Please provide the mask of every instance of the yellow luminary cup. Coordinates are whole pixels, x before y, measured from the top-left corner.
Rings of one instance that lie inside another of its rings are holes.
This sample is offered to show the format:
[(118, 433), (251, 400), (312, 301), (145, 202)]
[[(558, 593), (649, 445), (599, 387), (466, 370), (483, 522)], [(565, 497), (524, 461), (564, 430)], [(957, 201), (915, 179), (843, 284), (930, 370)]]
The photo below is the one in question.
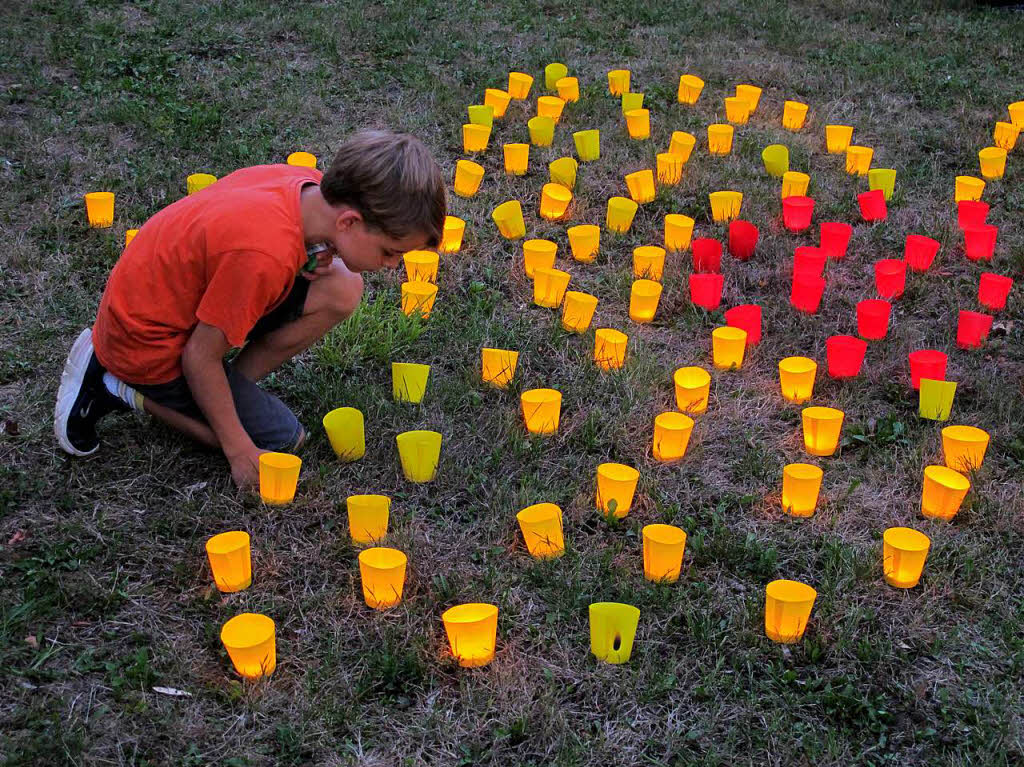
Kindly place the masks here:
[(639, 246), (633, 250), (633, 274), (635, 278), (658, 281), (662, 279), (666, 253), (665, 249), (657, 246)]
[(463, 144), (465, 153), (479, 153), (485, 151), (488, 145), (491, 132), (490, 126), (467, 123), (462, 126)]
[(1013, 150), (1016, 144), (1021, 129), (1009, 122), (997, 122), (994, 127), (993, 140), (994, 145), (1007, 151), (1008, 152)]
[(384, 610), (395, 606), (401, 602), (405, 579), (407, 563), (407, 556), (397, 549), (381, 547), (366, 548), (359, 553), (358, 557), (364, 600), (369, 607), (379, 610)]
[(656, 156), (657, 178), (659, 184), (666, 186), (672, 186), (678, 184), (681, 178), (684, 162), (680, 156), (669, 152), (665, 153), (658, 153)]
[(656, 193), (653, 171), (647, 169), (628, 174), (624, 177), (632, 200), (640, 205), (654, 200)]
[(596, 330), (594, 356), (595, 363), (602, 369), (607, 371), (621, 368), (625, 362), (628, 338), (623, 332), (609, 328), (601, 328)]
[(784, 199), (791, 196), (806, 196), (810, 178), (808, 174), (794, 171), (788, 171), (783, 174), (781, 193), (781, 197)]
[(499, 388), (506, 388), (514, 377), (517, 365), (518, 357), (518, 351), (490, 348), (482, 348), (482, 381)]
[(534, 145), (544, 147), (550, 146), (553, 141), (555, 122), (550, 116), (537, 116), (530, 119), (527, 124), (531, 141)]
[(999, 147), (986, 147), (978, 152), (981, 173), (982, 177), (989, 180), (1001, 179), (1004, 175), (1007, 155), (1007, 151)]
[(503, 144), (503, 151), (504, 165), (506, 173), (510, 175), (524, 175), (528, 169), (530, 144), (515, 143)]
[(231, 531), (212, 536), (206, 543), (206, 550), (214, 581), (218, 590), (225, 593), (237, 592), (250, 587), (252, 579), (250, 539), (248, 533), (241, 531)]
[(695, 224), (694, 218), (680, 214), (666, 214), (664, 221), (664, 237), (665, 247), (671, 252), (677, 252), (689, 249)]
[(939, 421), (949, 420), (957, 386), (956, 382), (934, 380), (921, 377), (919, 393), (919, 414), (921, 418)]
[(559, 557), (565, 554), (561, 508), (554, 503), (538, 503), (525, 508), (517, 513), (517, 519), (530, 555), (537, 559), (550, 559)]
[(634, 468), (618, 463), (601, 463), (597, 469), (597, 489), (596, 498), (597, 508), (605, 515), (613, 515), (618, 518), (625, 517), (631, 508), (640, 473)]
[(870, 190), (882, 190), (886, 201), (890, 201), (894, 193), (894, 187), (897, 173), (895, 169), (873, 168), (868, 172), (869, 186)]
[(485, 603), (470, 603), (455, 606), (445, 611), (442, 617), (452, 654), (461, 667), (479, 667), (489, 664), (495, 655), (498, 611), (497, 606)]
[(681, 460), (685, 456), (694, 425), (693, 419), (682, 413), (672, 411), (659, 414), (654, 420), (653, 454), (656, 460), (670, 462)]
[(467, 160), (459, 160), (456, 164), (454, 187), (456, 195), (466, 198), (472, 197), (477, 193), (484, 175), (484, 168), (477, 163)]
[(88, 223), (91, 228), (107, 228), (112, 226), (114, 214), (114, 194), (110, 192), (93, 192), (85, 195), (85, 201)]
[(958, 512), (971, 485), (967, 477), (945, 466), (932, 465), (925, 468), (922, 495), (922, 514), (926, 517), (950, 521)]
[(579, 101), (580, 95), (578, 78), (574, 77), (563, 77), (556, 82), (556, 90), (559, 97), (568, 103), (574, 103)]
[(986, 184), (984, 180), (969, 176), (960, 175), (955, 178), (955, 202), (959, 202), (963, 200), (975, 201), (980, 200)]
[(826, 125), (825, 130), (827, 151), (832, 154), (845, 154), (850, 144), (854, 130), (852, 126), (838, 125)]
[(621, 97), (621, 111), (624, 116), (630, 111), (643, 108), (644, 97), (644, 93), (624, 93)]
[(286, 160), (287, 164), (293, 166), (302, 167), (315, 168), (317, 164), (317, 160), (316, 156), (308, 152), (302, 151), (297, 151), (290, 153)]
[(873, 153), (873, 149), (869, 147), (850, 145), (846, 151), (846, 171), (849, 175), (866, 176), (870, 169)]
[(375, 544), (383, 540), (387, 534), (391, 501), (390, 497), (377, 494), (358, 494), (349, 496), (346, 500), (349, 530), (353, 543), (360, 545)]
[(572, 200), (572, 193), (567, 187), (556, 182), (543, 185), (539, 212), (541, 217), (547, 220), (557, 220), (564, 217)]
[(268, 452), (260, 455), (259, 464), (260, 495), (263, 502), (269, 505), (286, 505), (293, 501), (295, 494), (302, 461), (296, 456), (279, 452)]
[(725, 190), (709, 193), (709, 201), (711, 206), (713, 219), (717, 222), (728, 222), (738, 217), (741, 209), (743, 196), (742, 192)]
[(443, 229), (442, 241), (440, 247), (440, 252), (455, 253), (461, 250), (464, 235), (466, 227), (466, 223), (463, 219), (450, 215), (445, 218)]
[(532, 434), (548, 435), (557, 433), (559, 424), (562, 394), (555, 389), (530, 389), (521, 394), (521, 408), (527, 430)]
[(779, 372), (781, 393), (785, 400), (798, 404), (805, 402), (812, 397), (817, 369), (817, 363), (813, 359), (796, 356), (782, 359), (779, 363)]
[(650, 112), (646, 109), (636, 109), (630, 111), (625, 114), (627, 129), (630, 137), (635, 140), (645, 140), (649, 138), (651, 129), (650, 122)]
[(537, 268), (534, 275), (534, 304), (546, 308), (558, 308), (562, 303), (570, 278), (570, 274), (561, 270), (550, 268)]
[(988, 432), (975, 427), (963, 425), (954, 425), (943, 428), (941, 433), (945, 466), (959, 472), (964, 473), (981, 468), (990, 438)]
[(930, 546), (930, 539), (924, 533), (905, 527), (891, 527), (883, 533), (883, 571), (886, 582), (891, 586), (898, 588), (914, 588), (919, 582)]
[(591, 604), (589, 608), (591, 651), (596, 658), (610, 664), (620, 664), (629, 662), (641, 611), (633, 606), (620, 603), (602, 602)]
[(406, 270), (408, 281), (418, 281), (436, 283), (439, 260), (438, 252), (423, 250), (414, 250), (403, 253), (403, 260)]
[(608, 79), (609, 91), (611, 95), (621, 97), (621, 95), (630, 91), (630, 70), (612, 70), (608, 72)]
[(431, 481), (435, 478), (439, 462), (439, 457), (442, 441), (442, 435), (438, 432), (423, 430), (415, 430), (398, 434), (396, 438), (403, 473), (407, 480), (417, 483), (423, 483)]
[(739, 97), (746, 99), (750, 106), (750, 113), (753, 114), (757, 109), (762, 92), (762, 88), (748, 84), (741, 84), (736, 86), (735, 94)]
[(728, 326), (723, 326), (714, 329), (712, 333), (712, 350), (713, 362), (716, 368), (729, 370), (741, 368), (743, 362), (747, 339), (747, 333), (744, 329)]
[(431, 365), (425, 364), (392, 362), (393, 399), (398, 402), (406, 402), (414, 404), (420, 403), (424, 396)]
[(575, 186), (578, 168), (578, 163), (574, 158), (568, 157), (562, 157), (553, 161), (548, 165), (551, 183), (561, 184), (571, 191)]
[(662, 285), (656, 281), (645, 279), (634, 280), (631, 290), (629, 313), (631, 320), (640, 323), (648, 323), (652, 321), (655, 315), (662, 291)]
[(819, 467), (804, 463), (792, 463), (785, 466), (783, 471), (782, 506), (784, 512), (793, 516), (802, 517), (809, 517), (813, 515), (816, 508), (823, 476), (823, 472)]
[(419, 281), (409, 281), (403, 283), (401, 287), (401, 306), (403, 313), (410, 317), (417, 312), (423, 319), (429, 318), (437, 296), (437, 286), (431, 283)]
[(711, 375), (701, 367), (690, 366), (677, 369), (673, 375), (674, 388), (677, 408), (685, 413), (696, 414), (705, 412), (708, 406), (711, 380)]
[(533, 279), (538, 268), (553, 268), (555, 263), (557, 251), (557, 244), (553, 241), (541, 239), (524, 240), (523, 247), (524, 265), (526, 276)]
[(606, 219), (606, 226), (609, 231), (620, 233), (628, 232), (631, 226), (638, 207), (637, 203), (631, 199), (619, 196), (614, 196), (608, 199)]
[(276, 667), (275, 623), (272, 619), (264, 615), (253, 613), (243, 613), (229, 620), (222, 626), (220, 637), (236, 671), (243, 677), (254, 679), (272, 674)]
[(782, 643), (794, 643), (799, 641), (805, 632), (817, 593), (812, 587), (796, 581), (788, 580), (777, 580), (768, 584), (766, 588), (765, 630), (769, 639)]
[(731, 153), (733, 140), (734, 130), (732, 125), (724, 124), (713, 124), (708, 126), (707, 131), (709, 152), (714, 155), (727, 155)]
[(490, 105), (485, 104), (481, 105), (472, 105), (467, 108), (469, 123), (484, 126), (488, 128), (493, 128), (494, 112), (494, 107)]
[(566, 102), (556, 96), (542, 96), (538, 98), (537, 107), (537, 112), (538, 116), (545, 116), (551, 118), (556, 126), (560, 119)]
[(677, 155), (685, 166), (691, 155), (692, 151), (696, 144), (696, 138), (693, 134), (682, 131), (674, 131), (670, 141), (669, 153)]
[(784, 110), (782, 120), (782, 124), (785, 129), (795, 132), (800, 130), (804, 125), (808, 109), (808, 105), (804, 103), (786, 100), (784, 104)]
[(206, 173), (195, 173), (187, 176), (186, 183), (187, 194), (190, 195), (200, 191), (211, 185), (217, 181), (217, 176)]
[(577, 291), (566, 291), (564, 298), (562, 320), (562, 327), (569, 332), (582, 333), (588, 329), (592, 321), (598, 302), (597, 298), (589, 294)]
[(660, 583), (674, 583), (679, 579), (687, 535), (681, 528), (672, 525), (658, 524), (651, 524), (643, 527), (642, 532), (644, 575), (647, 580)]
[(748, 101), (741, 97), (733, 96), (735, 97), (726, 97), (724, 100), (727, 121), (733, 124), (742, 125), (748, 122), (750, 115), (750, 106)]
[(600, 227), (593, 225), (578, 225), (567, 228), (567, 234), (570, 246), (574, 259), (580, 262), (587, 263), (594, 261), (599, 251), (600, 239)]
[(762, 159), (766, 172), (773, 177), (782, 177), (789, 171), (789, 152), (788, 147), (778, 144), (774, 144), (766, 147), (762, 152)]
[(1024, 101), (1018, 101), (1008, 105), (1008, 113), (1010, 118), (1010, 122), (1015, 126), (1024, 130)]
[(527, 98), (533, 83), (533, 77), (525, 73), (517, 72), (510, 72), (508, 78), (508, 86), (507, 91), (511, 99), (516, 100), (523, 100)]
[(511, 200), (498, 205), (492, 212), (492, 218), (497, 226), (501, 235), (507, 239), (518, 239), (525, 236), (525, 223), (520, 202), (516, 200)]
[(598, 160), (600, 156), (600, 132), (596, 129), (591, 129), (572, 133), (577, 154), (580, 160), (586, 162)]
[(556, 62), (548, 64), (545, 68), (545, 88), (550, 91), (555, 90), (557, 86), (557, 82), (568, 76), (568, 69), (565, 64)]
[(805, 451), (811, 455), (825, 457), (833, 455), (838, 448), (839, 441), (844, 415), (843, 411), (834, 408), (824, 407), (806, 407), (801, 412)]
[(704, 81), (695, 75), (685, 74), (680, 77), (677, 93), (677, 99), (679, 103), (691, 104), (695, 104), (699, 97), (705, 85)]
[(348, 462), (357, 460), (365, 456), (365, 428), (363, 412), (353, 407), (341, 407), (328, 412), (324, 417), (322, 422), (332, 448), (339, 459)]
[(485, 92), (484, 104), (493, 107), (493, 118), (499, 118), (504, 117), (509, 103), (511, 99), (508, 92), (498, 89), (486, 89)]

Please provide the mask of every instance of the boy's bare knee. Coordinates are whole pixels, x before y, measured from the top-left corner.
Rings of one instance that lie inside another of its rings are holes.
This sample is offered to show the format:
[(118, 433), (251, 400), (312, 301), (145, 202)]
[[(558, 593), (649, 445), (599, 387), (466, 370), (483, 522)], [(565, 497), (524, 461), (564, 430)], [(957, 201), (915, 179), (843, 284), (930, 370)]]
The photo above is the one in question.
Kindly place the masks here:
[(360, 303), (363, 292), (363, 281), (362, 276), (351, 272), (336, 263), (329, 275), (314, 282), (310, 288), (310, 295), (307, 301), (307, 311), (322, 311), (327, 313), (337, 322), (344, 320), (353, 313)]

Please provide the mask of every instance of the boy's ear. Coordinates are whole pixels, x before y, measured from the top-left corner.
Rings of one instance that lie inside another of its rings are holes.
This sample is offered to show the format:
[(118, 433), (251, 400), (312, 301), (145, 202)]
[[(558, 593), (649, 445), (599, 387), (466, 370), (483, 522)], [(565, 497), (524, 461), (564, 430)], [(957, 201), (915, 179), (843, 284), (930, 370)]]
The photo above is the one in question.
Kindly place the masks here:
[(340, 232), (347, 232), (356, 224), (362, 222), (362, 216), (358, 211), (350, 207), (346, 207), (337, 213), (335, 220), (336, 229)]

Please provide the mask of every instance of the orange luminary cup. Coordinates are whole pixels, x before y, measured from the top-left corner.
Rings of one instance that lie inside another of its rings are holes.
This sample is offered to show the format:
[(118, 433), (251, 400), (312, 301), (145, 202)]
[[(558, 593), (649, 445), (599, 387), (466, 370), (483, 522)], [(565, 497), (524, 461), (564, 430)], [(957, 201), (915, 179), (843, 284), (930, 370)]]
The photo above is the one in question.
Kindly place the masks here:
[(565, 216), (573, 196), (571, 191), (560, 183), (548, 183), (543, 186), (539, 212), (542, 218), (549, 220), (558, 220)]
[(677, 408), (685, 413), (696, 414), (705, 412), (708, 406), (711, 378), (710, 374), (703, 368), (692, 366), (677, 369), (673, 375), (674, 390)]
[(259, 470), (260, 494), (263, 502), (269, 505), (286, 505), (292, 502), (294, 498), (302, 462), (299, 457), (281, 452), (267, 452), (259, 456)]
[(765, 629), (767, 637), (775, 642), (786, 643), (794, 643), (799, 641), (805, 632), (817, 593), (812, 587), (796, 581), (788, 580), (777, 580), (768, 584), (766, 590)]
[(465, 220), (454, 216), (446, 216), (443, 227), (443, 231), (442, 240), (439, 248), (441, 252), (450, 253), (456, 253), (460, 251), (462, 246), (466, 225)]
[(498, 388), (506, 388), (514, 377), (518, 359), (518, 352), (504, 349), (482, 348), (482, 381)]
[(640, 473), (635, 469), (626, 465), (617, 463), (601, 463), (597, 469), (597, 488), (596, 501), (598, 509), (607, 516), (612, 515), (618, 518), (625, 517), (631, 508)]
[(530, 239), (523, 242), (524, 267), (527, 276), (533, 279), (538, 268), (553, 268), (556, 259), (557, 249), (557, 244), (553, 241), (542, 239)]
[(932, 465), (925, 468), (922, 495), (922, 513), (925, 517), (950, 520), (956, 515), (971, 485), (966, 476), (945, 466)]
[(685, 74), (680, 77), (677, 93), (677, 99), (679, 103), (691, 104), (695, 104), (699, 97), (705, 85), (704, 80), (692, 74)]
[(509, 92), (498, 89), (485, 89), (484, 104), (493, 108), (493, 116), (495, 119), (504, 117), (511, 98)]
[(712, 342), (713, 362), (716, 368), (729, 370), (741, 368), (743, 362), (747, 341), (747, 332), (740, 328), (723, 326), (714, 329), (712, 336)]
[(508, 81), (507, 93), (512, 100), (523, 100), (527, 98), (533, 83), (534, 78), (528, 74), (520, 72), (509, 72)]
[(401, 290), (401, 307), (404, 314), (411, 316), (417, 313), (424, 319), (429, 318), (435, 302), (437, 293), (437, 286), (431, 283), (419, 281), (410, 281), (402, 283)]
[(530, 143), (508, 143), (503, 145), (503, 157), (506, 174), (522, 176), (528, 171)]
[(659, 414), (654, 420), (653, 453), (655, 459), (664, 462), (671, 462), (680, 460), (685, 456), (694, 425), (693, 419), (683, 413), (672, 411)]
[(543, 116), (550, 117), (556, 125), (560, 121), (564, 108), (566, 102), (557, 96), (540, 96), (537, 102), (537, 112), (538, 116)]
[(733, 125), (723, 124), (712, 124), (707, 127), (708, 145), (709, 152), (714, 155), (727, 155), (731, 153), (733, 140), (734, 130)]
[(407, 563), (407, 555), (397, 549), (382, 547), (373, 547), (361, 551), (358, 556), (364, 600), (369, 607), (379, 610), (384, 610), (395, 606), (401, 602), (404, 586)]
[(237, 672), (243, 677), (254, 679), (272, 674), (276, 667), (275, 623), (272, 619), (264, 615), (253, 613), (243, 613), (229, 620), (223, 625), (220, 635), (223, 644)]
[(873, 149), (869, 147), (850, 145), (846, 151), (846, 172), (850, 175), (864, 176), (868, 174), (870, 167), (873, 154)]
[(113, 192), (93, 192), (85, 195), (85, 201), (88, 223), (91, 228), (107, 228), (112, 226), (114, 214), (114, 205), (115, 197)]
[(669, 152), (679, 157), (683, 164), (685, 165), (691, 155), (692, 151), (696, 144), (696, 138), (693, 134), (682, 131), (674, 131), (671, 136)]
[(562, 399), (562, 394), (555, 389), (530, 389), (521, 394), (521, 408), (527, 430), (532, 434), (548, 435), (557, 433), (558, 429)]
[(358, 545), (375, 544), (383, 540), (387, 533), (391, 501), (390, 497), (377, 494), (358, 494), (348, 496), (346, 503), (349, 532), (353, 542)]
[(655, 200), (656, 191), (653, 171), (647, 169), (628, 174), (624, 177), (631, 197), (634, 202), (642, 204)]
[(795, 132), (800, 130), (804, 125), (808, 110), (808, 105), (804, 103), (786, 100), (784, 104), (784, 110), (782, 120), (782, 124), (785, 129)]
[(452, 654), (461, 667), (478, 667), (486, 665), (492, 661), (495, 656), (498, 609), (496, 605), (484, 603), (469, 603), (455, 606), (445, 611), (442, 617)]
[(762, 92), (762, 88), (749, 84), (741, 84), (736, 86), (735, 95), (747, 100), (749, 104), (751, 114), (753, 114), (757, 109)]
[(567, 234), (571, 251), (575, 260), (585, 263), (589, 263), (594, 261), (599, 251), (600, 241), (600, 227), (596, 225), (578, 225), (567, 228)]
[(562, 303), (571, 275), (567, 272), (551, 268), (538, 268), (534, 275), (534, 303), (539, 306), (547, 308), (558, 308)]
[(627, 335), (617, 330), (606, 328), (598, 328), (595, 333), (594, 361), (602, 369), (607, 371), (621, 368), (625, 362), (628, 339)]
[(517, 513), (517, 519), (530, 555), (537, 559), (550, 559), (562, 556), (565, 552), (561, 508), (554, 503), (538, 503), (525, 508)]
[(666, 214), (664, 221), (664, 235), (665, 247), (672, 252), (686, 251), (690, 246), (695, 224), (694, 218), (680, 214)]
[(647, 580), (660, 583), (675, 583), (679, 577), (685, 549), (686, 533), (680, 528), (672, 525), (658, 524), (650, 524), (642, 528), (644, 575)]
[(598, 302), (597, 298), (589, 294), (577, 291), (566, 291), (563, 303), (562, 326), (567, 332), (582, 333), (588, 329), (592, 321)]
[(640, 246), (633, 249), (633, 274), (635, 278), (661, 281), (663, 273), (666, 253), (665, 249), (658, 246)]
[(650, 323), (654, 318), (662, 292), (662, 285), (654, 280), (640, 279), (633, 282), (630, 299), (629, 314), (632, 320), (639, 323)]
[(962, 473), (978, 469), (982, 466), (990, 438), (987, 432), (979, 428), (963, 425), (954, 425), (943, 428), (941, 433), (945, 466)]
[(227, 593), (237, 592), (248, 588), (252, 581), (250, 538), (247, 532), (240, 531), (230, 531), (213, 536), (206, 542), (206, 550), (215, 584), (219, 591)]
[(817, 369), (817, 364), (813, 359), (797, 356), (783, 358), (779, 363), (780, 388), (783, 398), (791, 402), (798, 404), (805, 402), (812, 397)]
[(461, 197), (468, 198), (473, 196), (477, 193), (484, 175), (484, 168), (477, 163), (467, 160), (459, 160), (456, 164), (456, 168), (454, 184), (454, 190), (456, 194)]
[(800, 517), (809, 517), (813, 515), (816, 508), (823, 475), (823, 470), (814, 465), (803, 463), (792, 463), (785, 466), (783, 471), (782, 504), (783, 511), (793, 516)]
[(668, 152), (666, 153), (660, 153), (656, 155), (657, 180), (660, 185), (667, 186), (673, 186), (680, 183), (684, 162), (679, 155)]
[(930, 546), (930, 539), (924, 533), (905, 527), (891, 527), (883, 533), (883, 571), (886, 582), (891, 586), (898, 588), (914, 588), (920, 579)]
[(807, 407), (802, 410), (802, 419), (805, 451), (811, 455), (826, 457), (834, 454), (838, 448), (840, 435), (844, 416), (843, 411), (834, 408), (824, 407)]

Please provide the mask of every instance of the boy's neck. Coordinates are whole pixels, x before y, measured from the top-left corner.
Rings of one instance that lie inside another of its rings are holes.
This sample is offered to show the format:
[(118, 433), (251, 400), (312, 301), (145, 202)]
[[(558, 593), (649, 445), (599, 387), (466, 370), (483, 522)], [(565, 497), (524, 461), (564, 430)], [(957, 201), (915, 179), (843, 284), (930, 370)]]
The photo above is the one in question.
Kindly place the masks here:
[(304, 241), (306, 245), (310, 245), (322, 242), (329, 239), (333, 231), (336, 210), (324, 199), (318, 184), (308, 184), (302, 190), (300, 196), (300, 211)]

